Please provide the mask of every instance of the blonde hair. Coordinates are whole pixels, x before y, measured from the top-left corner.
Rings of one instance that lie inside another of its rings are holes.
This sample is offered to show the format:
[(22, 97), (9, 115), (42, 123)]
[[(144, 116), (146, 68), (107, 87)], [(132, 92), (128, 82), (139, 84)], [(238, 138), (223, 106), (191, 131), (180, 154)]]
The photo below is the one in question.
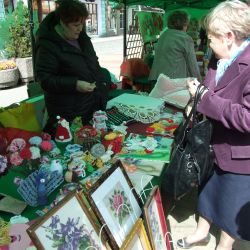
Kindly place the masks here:
[(235, 34), (237, 40), (243, 40), (250, 37), (250, 7), (245, 3), (238, 0), (228, 0), (219, 4), (206, 16), (205, 21), (205, 26), (208, 32), (217, 35), (221, 36), (226, 34), (231, 31)]

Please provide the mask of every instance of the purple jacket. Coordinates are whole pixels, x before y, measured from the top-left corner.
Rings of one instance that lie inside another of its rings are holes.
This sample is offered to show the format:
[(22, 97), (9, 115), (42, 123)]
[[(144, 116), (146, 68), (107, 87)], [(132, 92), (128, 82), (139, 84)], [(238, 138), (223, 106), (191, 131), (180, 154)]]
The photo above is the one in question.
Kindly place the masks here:
[(212, 139), (212, 143), (214, 150), (218, 166), (223, 170), (235, 173), (250, 174), (250, 44), (228, 68), (215, 87), (215, 82), (216, 66), (210, 69), (205, 79), (204, 84), (210, 89), (203, 97), (198, 107), (198, 111), (210, 118), (214, 127)]

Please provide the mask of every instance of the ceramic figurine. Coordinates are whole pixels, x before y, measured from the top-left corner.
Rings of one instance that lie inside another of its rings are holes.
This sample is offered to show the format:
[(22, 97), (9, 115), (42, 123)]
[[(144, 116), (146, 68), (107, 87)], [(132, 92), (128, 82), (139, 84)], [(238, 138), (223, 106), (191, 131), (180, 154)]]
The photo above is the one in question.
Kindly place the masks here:
[(61, 174), (63, 174), (63, 167), (60, 160), (59, 159), (55, 159), (54, 161), (53, 159), (50, 165), (50, 171), (52, 172), (57, 171)]

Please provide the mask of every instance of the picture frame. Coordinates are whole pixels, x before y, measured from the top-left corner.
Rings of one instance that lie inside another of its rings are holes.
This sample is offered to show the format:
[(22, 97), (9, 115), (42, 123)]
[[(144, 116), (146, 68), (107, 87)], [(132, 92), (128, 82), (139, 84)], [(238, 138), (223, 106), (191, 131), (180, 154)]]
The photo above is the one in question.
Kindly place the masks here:
[(171, 245), (169, 240), (167, 226), (163, 208), (161, 199), (160, 190), (158, 186), (154, 186), (154, 187), (151, 191), (149, 196), (143, 208), (143, 215), (146, 229), (149, 235), (149, 239), (151, 243), (153, 250), (160, 250), (158, 249), (167, 250), (172, 250)]
[(91, 207), (102, 224), (104, 230), (108, 236), (110, 240), (110, 244), (114, 250), (119, 249), (129, 233), (132, 229), (138, 218), (141, 216), (143, 204), (136, 192), (120, 160), (118, 160), (104, 173), (92, 187), (92, 188), (86, 191), (86, 196), (89, 201)]
[(76, 191), (69, 194), (39, 220), (30, 226), (27, 231), (31, 239), (38, 250), (55, 249), (69, 249), (78, 249), (82, 247), (84, 249), (89, 247), (94, 249), (103, 250), (110, 249), (107, 243), (107, 239), (105, 236), (99, 237), (99, 233), (100, 229), (97, 223), (93, 218), (87, 207), (84, 203), (80, 193)]
[(152, 250), (148, 237), (147, 233), (144, 226), (143, 221), (141, 218), (139, 218), (128, 236), (122, 245), (120, 249), (123, 250), (136, 250), (140, 249), (147, 250)]

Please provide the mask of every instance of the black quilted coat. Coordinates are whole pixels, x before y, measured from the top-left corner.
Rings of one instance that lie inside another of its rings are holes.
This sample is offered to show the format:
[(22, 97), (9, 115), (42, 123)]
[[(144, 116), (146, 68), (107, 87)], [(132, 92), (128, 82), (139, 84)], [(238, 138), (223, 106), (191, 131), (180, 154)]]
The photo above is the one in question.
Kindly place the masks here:
[[(49, 125), (51, 126), (56, 120), (56, 116), (59, 115), (69, 121), (71, 121), (77, 116), (81, 116), (84, 122), (88, 122), (91, 118), (94, 111), (101, 109), (105, 109), (107, 100), (107, 89), (104, 83), (105, 82), (105, 78), (101, 71), (101, 68), (99, 62), (90, 39), (84, 31), (80, 35), (78, 40), (81, 50), (70, 44), (59, 36), (56, 32), (54, 28), (58, 21), (53, 11), (44, 19), (40, 26), (36, 35), (35, 64), (35, 68), (36, 78), (44, 91), (45, 100), (49, 118)], [(76, 90), (76, 84), (77, 80), (82, 80), (90, 82), (96, 82), (96, 88), (94, 92), (90, 93), (81, 93)]]

